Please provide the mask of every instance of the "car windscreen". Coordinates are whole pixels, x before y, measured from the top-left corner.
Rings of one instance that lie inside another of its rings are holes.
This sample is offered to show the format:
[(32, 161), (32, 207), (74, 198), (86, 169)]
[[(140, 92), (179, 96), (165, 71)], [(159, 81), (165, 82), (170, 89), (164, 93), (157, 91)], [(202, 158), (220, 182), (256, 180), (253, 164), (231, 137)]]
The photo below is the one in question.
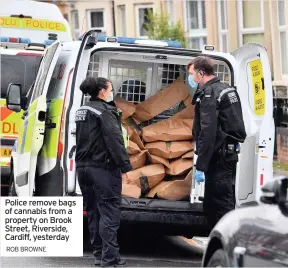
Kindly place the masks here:
[(10, 55), (2, 54), (0, 58), (1, 62), (1, 98), (6, 98), (7, 90), (9, 84), (12, 83), (16, 84), (17, 83), (22, 85), (22, 95), (25, 96), (36, 78), (37, 72), (41, 61), (42, 55), (33, 53), (20, 53), (16, 55)]

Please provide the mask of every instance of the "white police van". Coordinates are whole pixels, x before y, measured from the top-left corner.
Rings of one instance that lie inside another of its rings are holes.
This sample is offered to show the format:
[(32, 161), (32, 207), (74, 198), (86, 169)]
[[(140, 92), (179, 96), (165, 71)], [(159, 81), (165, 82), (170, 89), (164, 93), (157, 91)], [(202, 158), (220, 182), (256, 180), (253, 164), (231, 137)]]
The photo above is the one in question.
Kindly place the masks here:
[[(247, 139), (241, 146), (240, 160), (237, 167), (236, 190), (237, 207), (259, 202), (260, 190), (263, 183), (273, 179), (273, 169), (274, 123), (272, 115), (272, 91), (271, 76), (267, 53), (263, 46), (256, 44), (248, 44), (231, 53), (216, 52), (213, 47), (207, 46), (201, 51), (180, 48), (169, 42), (146, 41), (126, 38), (122, 39), (112, 38), (100, 40), (97, 33), (93, 29), (84, 35), (82, 41), (55, 43), (48, 48), (42, 62), (36, 80), (29, 106), (19, 131), (19, 138), (12, 152), (13, 172), (11, 180), (11, 195), (25, 196), (40, 195), (52, 196), (59, 195), (81, 195), (77, 180), (74, 160), (75, 154), (75, 112), (86, 100), (79, 89), (81, 82), (89, 75), (106, 77), (112, 80), (116, 91), (125, 80), (139, 79), (145, 83), (145, 99), (167, 86), (164, 81), (176, 79), (179, 74), (179, 68), (184, 68), (189, 60), (200, 55), (206, 55), (213, 60), (217, 76), (222, 80), (237, 88), (242, 102), (243, 113), (247, 135)], [(122, 223), (142, 223), (156, 231), (163, 232), (173, 235), (198, 236), (207, 236), (209, 232), (207, 228), (201, 202), (188, 201), (174, 201), (143, 198), (139, 199), (122, 197)], [(7, 98), (8, 107), (16, 111), (21, 111), (21, 87), (11, 84)], [(133, 94), (139, 100), (136, 90)], [(166, 71), (174, 70), (175, 75)]]

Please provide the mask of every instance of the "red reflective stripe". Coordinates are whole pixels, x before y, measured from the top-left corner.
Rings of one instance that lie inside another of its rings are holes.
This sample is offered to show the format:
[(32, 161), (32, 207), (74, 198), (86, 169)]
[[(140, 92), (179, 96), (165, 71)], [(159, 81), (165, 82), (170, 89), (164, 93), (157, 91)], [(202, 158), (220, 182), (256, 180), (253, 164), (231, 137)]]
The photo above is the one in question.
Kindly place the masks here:
[(264, 180), (264, 175), (262, 173), (260, 176), (260, 184), (262, 187)]
[(71, 158), (70, 163), (70, 171), (74, 170), (73, 169), (73, 160)]
[(60, 159), (61, 159), (61, 158), (63, 151), (63, 143), (59, 141), (58, 144), (58, 155)]
[(60, 141), (61, 135), (61, 134), (64, 122), (64, 109), (66, 97), (68, 87), (72, 72), (73, 72), (74, 68), (72, 68), (69, 73), (67, 81), (64, 95), (64, 99), (62, 108), (62, 112), (60, 124), (60, 127), (58, 141), (58, 156), (60, 160), (62, 158), (63, 150), (63, 144), (61, 140)]
[(84, 209), (83, 214), (85, 217), (87, 214), (87, 213)]
[(24, 52), (20, 52), (15, 55), (22, 56), (33, 56), (37, 57), (38, 56), (42, 56), (42, 54), (36, 53), (30, 53)]
[(17, 137), (17, 135), (13, 135), (15, 136), (11, 135), (9, 136), (1, 136), (1, 138), (6, 139), (15, 140), (14, 136), (15, 137)]

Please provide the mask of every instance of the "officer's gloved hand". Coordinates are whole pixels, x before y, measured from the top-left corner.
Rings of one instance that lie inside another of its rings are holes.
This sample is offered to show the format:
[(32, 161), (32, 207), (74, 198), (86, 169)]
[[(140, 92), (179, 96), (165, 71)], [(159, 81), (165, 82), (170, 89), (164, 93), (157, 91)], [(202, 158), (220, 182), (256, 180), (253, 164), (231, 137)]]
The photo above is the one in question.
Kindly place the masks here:
[(237, 143), (236, 146), (236, 153), (238, 153), (239, 155), (240, 151), (240, 143)]
[(196, 170), (195, 175), (195, 180), (199, 185), (200, 183), (201, 182), (205, 182), (205, 177), (204, 172)]

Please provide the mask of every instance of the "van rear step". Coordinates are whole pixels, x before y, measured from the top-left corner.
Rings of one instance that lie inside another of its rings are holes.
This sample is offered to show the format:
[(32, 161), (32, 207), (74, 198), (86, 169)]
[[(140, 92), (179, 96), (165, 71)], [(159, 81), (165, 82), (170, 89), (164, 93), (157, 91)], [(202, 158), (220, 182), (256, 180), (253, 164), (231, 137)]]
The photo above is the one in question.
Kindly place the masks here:
[(139, 198), (134, 198), (122, 197), (122, 208), (133, 209), (147, 210), (170, 211), (192, 212), (199, 213), (203, 213), (203, 207), (202, 203), (194, 203), (192, 204), (188, 201), (174, 201), (157, 199)]

